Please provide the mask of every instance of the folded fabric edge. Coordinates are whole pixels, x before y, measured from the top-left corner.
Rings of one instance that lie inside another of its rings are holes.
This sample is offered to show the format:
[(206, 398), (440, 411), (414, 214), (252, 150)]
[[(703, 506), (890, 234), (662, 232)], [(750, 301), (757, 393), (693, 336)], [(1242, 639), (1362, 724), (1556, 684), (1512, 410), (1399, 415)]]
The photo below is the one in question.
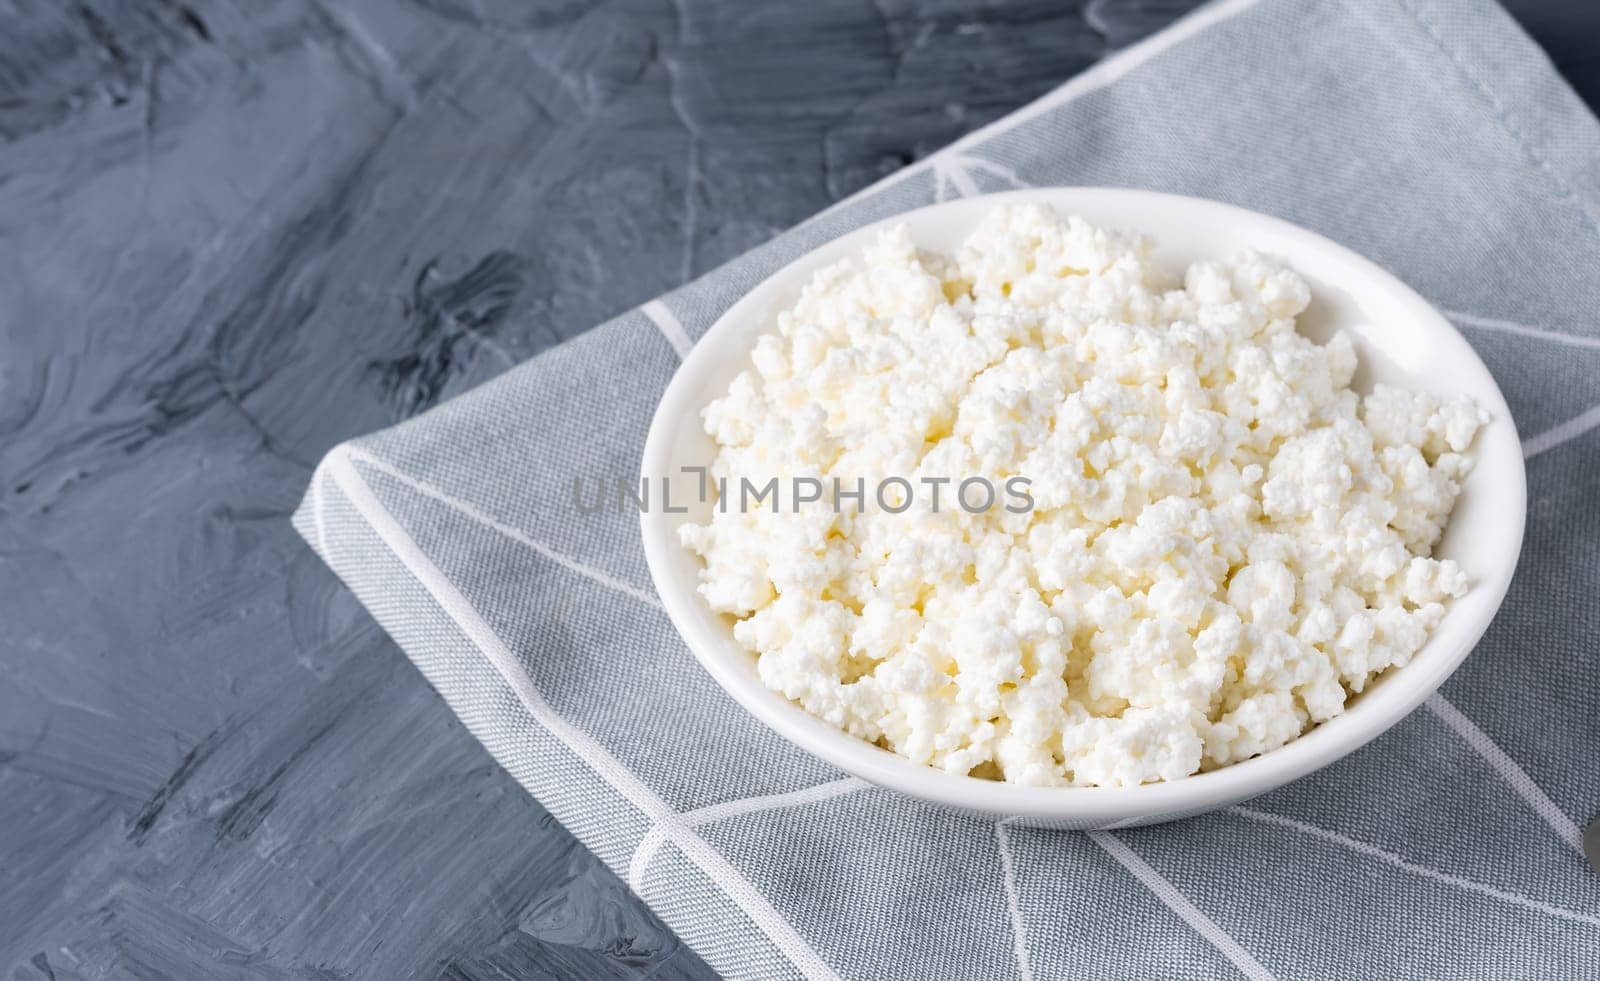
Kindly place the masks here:
[[(628, 882), (630, 862), (649, 841), (659, 866), (669, 846), (676, 857), (671, 896), (641, 896), (665, 923), (722, 975), (732, 977), (796, 977), (837, 979), (837, 972), (727, 859), (598, 743), (555, 713), (491, 628), (439, 570), (377, 496), (355, 465), (363, 453), (353, 441), (332, 448), (315, 471), (309, 491), (290, 519), (293, 526), (390, 635), (471, 733), (517, 781), (611, 870)], [(578, 788), (538, 787), (512, 763), (505, 740), (516, 736), (500, 723), (486, 725), (481, 706), (495, 700), (516, 704), (536, 730), (597, 778), (593, 782), (616, 806), (584, 809)], [(463, 678), (459, 662), (446, 668), (445, 659), (425, 657), (406, 643), (406, 635), (427, 616), (421, 608), (408, 608), (410, 616), (370, 602), (371, 577), (389, 561), (405, 570), (403, 575), (416, 587), (413, 607), (424, 606), (455, 626), (475, 663), (477, 678)], [(341, 523), (335, 531), (334, 516), (339, 509), (353, 511), (359, 521)], [(350, 555), (372, 554), (374, 545), (382, 554), (350, 569)], [(348, 539), (341, 562), (331, 561), (339, 536)], [(361, 540), (356, 548), (348, 547), (352, 534)], [(643, 886), (648, 865), (636, 879)]]
[(1487, 105), (1513, 140), (1520, 144), (1534, 164), (1547, 172), (1564, 194), (1573, 200), (1594, 230), (1600, 235), (1600, 120), (1562, 76), (1546, 52), (1496, 0), (1396, 0), (1417, 23), (1421, 31), (1456, 68), (1466, 89)]
[(1110, 84), (1161, 53), (1215, 25), (1244, 12), (1264, 0), (1210, 0), (1161, 30), (1135, 43), (1107, 54), (1069, 79), (1030, 102), (960, 137), (924, 158), (899, 169), (835, 202), (794, 227), (804, 227), (827, 217), (890, 185), (936, 168), (938, 162), (1010, 129), (1055, 107)]

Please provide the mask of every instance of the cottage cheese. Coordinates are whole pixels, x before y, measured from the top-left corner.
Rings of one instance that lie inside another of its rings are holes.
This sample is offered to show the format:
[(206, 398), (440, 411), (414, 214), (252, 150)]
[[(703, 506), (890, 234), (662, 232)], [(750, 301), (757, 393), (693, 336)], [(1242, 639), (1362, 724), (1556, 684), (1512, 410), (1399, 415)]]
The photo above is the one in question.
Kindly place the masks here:
[[(1181, 777), (1270, 751), (1336, 715), (1379, 674), (1409, 661), (1468, 582), (1456, 563), (1431, 557), (1470, 463), (1465, 454), (1486, 415), (1473, 405), (1380, 386), (1363, 399), (1350, 388), (1357, 357), (1345, 336), (1319, 346), (1294, 330), (1310, 292), (1296, 273), (1258, 254), (1192, 265), (1179, 283), (1152, 266), (1148, 244), (1036, 207), (996, 208), (953, 257), (916, 250), (903, 229), (884, 234), (861, 258), (820, 271), (754, 350), (753, 366), (703, 412), (706, 430), (718, 446), (712, 476), (857, 481), (903, 476), (919, 493), (902, 514), (848, 500), (715, 511), (708, 523), (683, 527), (682, 541), (704, 559), (700, 591), (756, 659), (763, 683), (832, 725), (931, 767), (1031, 785), (1126, 786)], [(954, 483), (978, 475), (999, 486), (1023, 476), (1034, 506), (1021, 514), (998, 505), (974, 514), (951, 503)], [(923, 479), (950, 478), (935, 509)]]

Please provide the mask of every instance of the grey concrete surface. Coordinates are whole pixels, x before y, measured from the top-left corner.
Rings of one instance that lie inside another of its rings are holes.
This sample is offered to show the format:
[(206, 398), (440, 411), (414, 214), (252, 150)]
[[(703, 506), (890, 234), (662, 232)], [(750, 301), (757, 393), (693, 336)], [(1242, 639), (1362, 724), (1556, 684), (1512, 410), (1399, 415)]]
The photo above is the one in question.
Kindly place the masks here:
[[(702, 978), (711, 972), (497, 766), (287, 525), (317, 457), (337, 441), (411, 415), (702, 271), (1030, 98), (1184, 12), (1191, 0), (753, 2), (749, 0), (268, 0), (0, 1), (0, 842), (0, 976), (7, 978)], [(1600, 94), (1600, 5), (1520, 0), (1512, 5), (1591, 102)]]

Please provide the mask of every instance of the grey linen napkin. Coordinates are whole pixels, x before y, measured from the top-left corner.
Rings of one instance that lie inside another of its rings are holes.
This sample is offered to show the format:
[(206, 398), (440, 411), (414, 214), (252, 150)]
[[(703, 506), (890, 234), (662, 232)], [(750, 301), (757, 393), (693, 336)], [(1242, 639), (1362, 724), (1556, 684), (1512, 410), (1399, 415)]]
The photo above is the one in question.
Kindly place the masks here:
[[(1600, 881), (1583, 866), (1577, 824), (1600, 808), (1596, 569), (1600, 562), (1600, 275), (1600, 126), (1508, 17), (1486, 0), (1233, 0), (1209, 7), (1006, 118), (689, 285), (603, 325), (418, 418), (335, 449), (318, 468), (295, 524), (502, 764), (717, 969), (731, 976), (857, 977), (1600, 976)], [(649, 586), (635, 514), (578, 514), (571, 477), (635, 474), (652, 409), (687, 348), (742, 292), (805, 251), (861, 224), (943, 198), (1022, 185), (1128, 185), (1217, 198), (1299, 222), (1376, 259), (1447, 311), (1492, 369), (1511, 402), (1529, 457), (1530, 513), (1522, 568), (1489, 635), (1440, 693), (1384, 737), (1346, 760), (1249, 804), (1170, 826), (1092, 834), (1041, 831), (951, 815), (859, 783), (785, 744), (723, 695), (676, 637)]]

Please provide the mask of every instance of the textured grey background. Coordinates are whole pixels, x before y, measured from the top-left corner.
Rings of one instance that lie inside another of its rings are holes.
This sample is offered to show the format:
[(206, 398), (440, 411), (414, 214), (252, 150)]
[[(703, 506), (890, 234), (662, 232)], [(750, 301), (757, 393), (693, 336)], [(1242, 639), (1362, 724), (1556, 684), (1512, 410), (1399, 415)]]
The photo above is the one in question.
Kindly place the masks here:
[[(898, 0), (754, 4), (747, 0), (311, 2), (0, 3), (0, 720), (0, 974), (4, 977), (702, 977), (708, 970), (500, 770), (287, 525), (315, 460), (332, 444), (414, 413), (696, 274), (1046, 89), (1189, 8), (1187, 0), (914, 4)], [(1520, 1), (1511, 5), (1592, 104), (1600, 97), (1600, 5)]]

